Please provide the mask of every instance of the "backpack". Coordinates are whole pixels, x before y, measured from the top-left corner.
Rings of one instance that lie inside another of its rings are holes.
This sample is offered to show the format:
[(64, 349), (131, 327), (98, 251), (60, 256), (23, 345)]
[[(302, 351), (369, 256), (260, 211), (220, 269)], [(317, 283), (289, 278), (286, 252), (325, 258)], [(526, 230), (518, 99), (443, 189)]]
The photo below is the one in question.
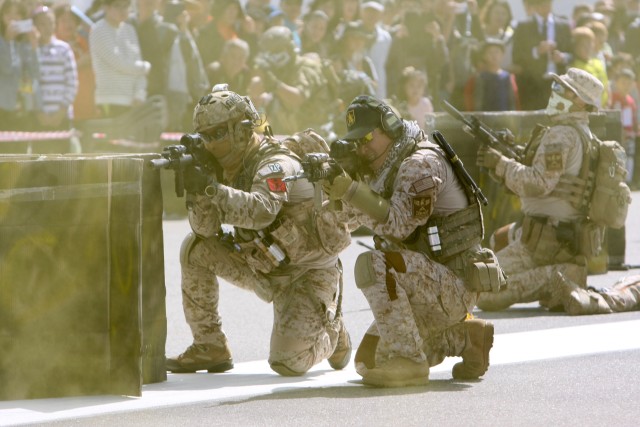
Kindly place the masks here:
[(282, 140), (282, 144), (301, 159), (305, 159), (305, 154), (312, 153), (324, 153), (329, 154), (329, 147), (326, 141), (315, 131), (311, 128), (305, 129), (307, 130), (297, 132), (293, 135), (289, 136)]
[(588, 218), (597, 224), (611, 228), (618, 229), (623, 227), (628, 213), (628, 208), (631, 201), (631, 192), (626, 182), (627, 171), (626, 166), (627, 155), (623, 147), (616, 141), (601, 141), (593, 134), (592, 141), (598, 148), (598, 157), (596, 161), (593, 179), (593, 188), (588, 206)]
[(575, 130), (580, 134), (583, 144), (583, 162), (578, 177), (563, 175), (552, 194), (558, 197), (566, 198), (572, 205), (586, 216), (588, 220), (597, 226), (618, 229), (624, 226), (631, 200), (631, 192), (625, 181), (627, 173), (626, 166), (627, 157), (624, 148), (616, 141), (603, 141), (593, 134), (588, 135), (574, 125)]

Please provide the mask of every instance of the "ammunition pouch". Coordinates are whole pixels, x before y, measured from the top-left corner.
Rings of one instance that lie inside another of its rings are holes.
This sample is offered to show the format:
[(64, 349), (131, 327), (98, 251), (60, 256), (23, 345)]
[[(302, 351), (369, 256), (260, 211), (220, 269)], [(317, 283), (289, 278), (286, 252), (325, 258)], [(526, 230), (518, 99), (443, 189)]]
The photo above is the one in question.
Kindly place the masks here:
[(463, 280), (467, 291), (472, 292), (498, 292), (507, 285), (506, 276), (499, 264), (497, 258), (492, 250), (480, 247), (480, 245), (475, 245), (475, 247), (468, 250), (451, 259), (444, 264), (453, 271), (457, 276)]
[(403, 242), (408, 249), (417, 251), (426, 254), (432, 259), (443, 264), (460, 254), (479, 245), (482, 239), (483, 231), (481, 212), (478, 205), (475, 203), (465, 208), (443, 217), (431, 217), (426, 224), (418, 228), (410, 237)]
[(575, 256), (584, 256), (589, 258), (598, 254), (601, 250), (604, 236), (604, 229), (589, 221), (585, 221), (573, 223), (561, 222), (556, 225), (550, 224), (547, 217), (538, 217), (526, 216), (523, 221), (521, 241), (530, 252), (535, 263), (540, 266), (564, 263), (575, 263)]

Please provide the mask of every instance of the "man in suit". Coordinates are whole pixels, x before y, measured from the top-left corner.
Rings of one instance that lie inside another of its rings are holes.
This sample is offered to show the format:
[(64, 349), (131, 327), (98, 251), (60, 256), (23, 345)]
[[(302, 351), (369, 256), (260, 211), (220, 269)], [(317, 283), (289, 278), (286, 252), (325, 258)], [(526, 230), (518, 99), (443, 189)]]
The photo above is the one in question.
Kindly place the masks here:
[(536, 110), (545, 108), (550, 95), (550, 85), (547, 79), (548, 73), (561, 74), (565, 72), (571, 49), (571, 28), (568, 19), (551, 14), (552, 0), (524, 0), (526, 6), (532, 13), (526, 20), (519, 22), (515, 30), (513, 40), (513, 62), (516, 68), (516, 81), (521, 93), (522, 110)]

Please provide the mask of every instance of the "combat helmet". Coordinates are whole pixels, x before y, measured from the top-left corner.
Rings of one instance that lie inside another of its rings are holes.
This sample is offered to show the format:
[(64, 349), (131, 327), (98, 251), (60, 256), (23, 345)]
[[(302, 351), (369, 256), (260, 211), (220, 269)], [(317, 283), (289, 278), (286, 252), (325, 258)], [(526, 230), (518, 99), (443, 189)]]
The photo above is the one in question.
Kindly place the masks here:
[(250, 99), (245, 96), (241, 96), (234, 92), (228, 89), (228, 84), (216, 84), (210, 93), (202, 97), (194, 109), (193, 118), (194, 131), (202, 133), (224, 124), (228, 125), (228, 132), (232, 141), (237, 145), (245, 145), (253, 129), (260, 125), (261, 119), (259, 114)]

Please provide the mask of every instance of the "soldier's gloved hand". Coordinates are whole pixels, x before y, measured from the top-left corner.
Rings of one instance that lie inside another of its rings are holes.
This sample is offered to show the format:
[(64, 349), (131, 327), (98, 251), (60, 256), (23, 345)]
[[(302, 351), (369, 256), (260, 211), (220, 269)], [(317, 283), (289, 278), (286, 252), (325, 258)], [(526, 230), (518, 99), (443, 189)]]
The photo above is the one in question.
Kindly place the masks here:
[(184, 172), (184, 187), (187, 192), (193, 194), (204, 194), (207, 187), (214, 183), (214, 179), (199, 167), (195, 166), (186, 168)]
[(491, 170), (495, 169), (498, 163), (502, 156), (498, 151), (488, 146), (484, 145), (480, 147), (477, 153), (477, 158), (476, 162), (477, 166), (485, 168)]
[(341, 200), (347, 192), (353, 183), (352, 178), (344, 172), (336, 177), (334, 177), (332, 181), (326, 179), (323, 184), (323, 189), (327, 194), (330, 200)]

